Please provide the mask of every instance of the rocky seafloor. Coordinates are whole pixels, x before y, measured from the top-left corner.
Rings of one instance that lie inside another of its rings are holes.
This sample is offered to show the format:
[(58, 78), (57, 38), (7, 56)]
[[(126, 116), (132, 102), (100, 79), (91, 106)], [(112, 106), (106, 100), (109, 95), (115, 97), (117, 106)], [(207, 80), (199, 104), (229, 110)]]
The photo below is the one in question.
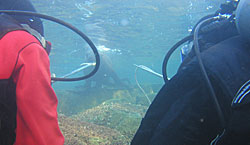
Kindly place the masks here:
[(128, 141), (126, 141), (125, 137), (115, 130), (107, 127), (101, 126), (86, 122), (81, 121), (67, 117), (63, 115), (59, 115), (59, 122), (60, 128), (65, 138), (65, 145), (123, 145), (128, 144)]
[[(84, 101), (80, 99), (83, 99), (80, 94), (86, 94), (83, 90), (79, 92), (71, 91), (63, 91), (59, 100), (63, 103), (59, 104), (59, 125), (62, 132), (65, 138), (65, 145), (128, 145), (133, 137), (136, 131), (140, 124), (140, 122), (146, 111), (148, 107), (147, 101), (141, 94), (138, 89), (124, 90), (115, 89), (109, 92), (101, 91), (94, 91), (88, 94)], [(152, 86), (148, 87), (148, 95), (152, 100), (156, 94)], [(75, 99), (73, 104), (68, 98), (67, 95), (73, 96), (72, 99)], [(85, 109), (80, 107), (85, 104)], [(101, 95), (103, 99), (98, 99)], [(80, 96), (76, 96), (77, 93)], [(71, 111), (70, 108), (74, 108)], [(87, 90), (90, 92), (91, 90)]]

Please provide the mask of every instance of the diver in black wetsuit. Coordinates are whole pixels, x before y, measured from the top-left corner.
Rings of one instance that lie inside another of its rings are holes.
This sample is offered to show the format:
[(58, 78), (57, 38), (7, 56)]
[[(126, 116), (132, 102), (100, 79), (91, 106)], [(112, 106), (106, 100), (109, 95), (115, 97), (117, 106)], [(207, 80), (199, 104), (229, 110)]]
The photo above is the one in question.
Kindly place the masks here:
[[(204, 78), (203, 77), (199, 66), (197, 57), (192, 57), (191, 51), (189, 59), (184, 60), (176, 75), (167, 83), (162, 88), (151, 105), (142, 121), (140, 126), (130, 145), (207, 145), (211, 143), (213, 145), (250, 145), (250, 54), (250, 13), (250, 0), (241, 0), (236, 11), (236, 27), (233, 20), (221, 30), (216, 30), (207, 34), (202, 35), (199, 41), (202, 44), (210, 44), (201, 46), (204, 47), (201, 56), (206, 70), (219, 104), (223, 117), (218, 116), (217, 110), (211, 96)], [(212, 43), (205, 43), (208, 38), (213, 39)], [(238, 30), (239, 34), (235, 31)]]

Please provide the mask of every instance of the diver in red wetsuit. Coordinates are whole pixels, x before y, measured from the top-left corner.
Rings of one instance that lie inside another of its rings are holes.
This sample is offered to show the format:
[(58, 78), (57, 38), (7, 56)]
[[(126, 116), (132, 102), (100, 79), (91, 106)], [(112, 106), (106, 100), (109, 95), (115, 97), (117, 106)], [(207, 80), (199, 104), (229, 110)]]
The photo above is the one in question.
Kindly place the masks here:
[[(0, 127), (0, 145), (63, 145), (64, 141), (64, 138), (59, 128), (57, 117), (57, 107), (58, 101), (54, 91), (51, 86), (50, 67), (49, 69), (50, 64), (48, 54), (45, 48), (49, 48), (49, 43), (46, 43), (39, 41), (38, 37), (33, 36), (22, 24), (26, 24), (26, 27), (30, 27), (31, 30), (35, 30), (43, 37), (43, 28), (41, 20), (35, 17), (19, 16), (12, 16), (5, 14), (0, 14)], [(15, 10), (36, 11), (29, 0), (0, 0), (0, 10)]]

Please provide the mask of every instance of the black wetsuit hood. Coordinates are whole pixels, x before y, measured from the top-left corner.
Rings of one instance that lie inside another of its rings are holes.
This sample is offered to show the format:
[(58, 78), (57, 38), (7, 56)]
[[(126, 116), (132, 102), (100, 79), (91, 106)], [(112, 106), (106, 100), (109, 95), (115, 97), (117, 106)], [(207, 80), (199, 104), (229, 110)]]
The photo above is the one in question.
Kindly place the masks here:
[[(29, 0), (0, 0), (0, 10), (18, 10), (27, 11), (36, 12), (35, 8)], [(39, 18), (31, 16), (27, 16), (13, 15), (12, 17), (16, 20), (21, 24), (27, 24), (32, 28), (39, 32), (42, 36), (44, 36), (44, 32), (43, 25), (42, 21)]]

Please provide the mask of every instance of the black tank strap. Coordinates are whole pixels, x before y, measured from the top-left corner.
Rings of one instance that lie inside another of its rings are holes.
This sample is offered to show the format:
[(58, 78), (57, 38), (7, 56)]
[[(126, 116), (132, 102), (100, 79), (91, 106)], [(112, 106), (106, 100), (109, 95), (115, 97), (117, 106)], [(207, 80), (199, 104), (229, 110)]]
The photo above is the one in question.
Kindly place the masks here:
[(17, 110), (16, 101), (16, 87), (12, 79), (2, 79), (4, 80), (0, 80), (0, 144), (3, 145), (13, 145), (16, 138), (15, 130), (16, 128), (16, 114)]
[[(8, 79), (4, 79), (0, 80), (0, 144), (3, 145), (13, 145), (15, 141), (16, 137), (15, 131), (16, 127), (16, 114), (17, 110), (16, 101), (16, 86), (12, 79), (12, 78)], [(25, 31), (19, 23), (15, 20), (9, 16), (5, 14), (0, 14), (0, 39), (9, 32), (17, 30), (23, 30)]]

